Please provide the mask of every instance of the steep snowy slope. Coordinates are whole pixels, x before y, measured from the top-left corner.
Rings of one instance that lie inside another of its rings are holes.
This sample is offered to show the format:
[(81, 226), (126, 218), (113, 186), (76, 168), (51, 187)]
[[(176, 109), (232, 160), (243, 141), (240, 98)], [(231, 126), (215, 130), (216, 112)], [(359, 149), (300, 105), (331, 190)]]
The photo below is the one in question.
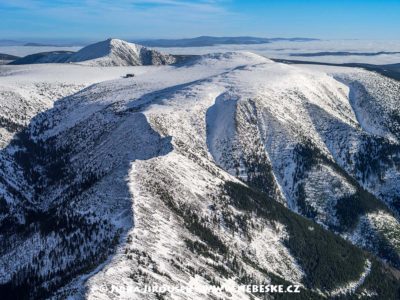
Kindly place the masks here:
[(103, 81), (122, 77), (134, 71), (138, 75), (144, 72), (150, 72), (157, 71), (150, 67), (146, 68), (117, 67), (113, 68), (90, 67), (73, 65), (55, 64), (50, 64), (46, 65), (9, 66), (5, 65), (0, 66), (0, 147), (6, 145), (15, 132), (27, 125), (32, 117), (44, 110), (51, 107), (54, 101), (74, 93), (92, 84)]
[[(205, 56), (180, 67), (163, 66), (130, 79), (116, 79), (94, 85), (56, 102), (54, 107), (35, 116), (28, 126), (7, 143), (1, 153), (8, 158), (1, 161), (15, 177), (9, 179), (6, 173), (0, 175), (3, 193), (1, 205), (0, 290), (4, 298), (43, 298), (52, 295), (56, 298), (121, 299), (238, 299), (265, 298), (262, 294), (248, 294), (241, 288), (248, 283), (300, 284), (301, 293), (291, 298), (316, 299), (334, 297), (396, 299), (400, 286), (397, 274), (399, 267), (399, 225), (396, 207), (392, 204), (393, 189), (399, 170), (399, 144), (389, 119), (372, 130), (361, 122), (356, 98), (344, 73), (340, 81), (326, 74), (277, 63), (250, 53), (224, 53)], [(381, 154), (375, 157), (384, 172), (378, 185), (362, 160), (367, 152)], [(384, 109), (387, 119), (397, 115), (390, 105), (381, 103), (399, 83), (390, 81), (390, 89), (380, 88), (381, 98), (373, 95), (368, 99)], [(383, 80), (379, 75), (355, 70), (354, 78), (363, 77), (367, 83)], [(140, 293), (145, 285), (160, 285), (175, 288), (166, 292)], [(369, 90), (375, 86), (362, 83)]]
[[(254, 182), (254, 174), (261, 175), (269, 183), (274, 177), (285, 198), (289, 208), (351, 238), (360, 217), (372, 212), (386, 215), (390, 219), (398, 215), (399, 158), (400, 148), (392, 133), (396, 131), (398, 94), (394, 93), (399, 87), (399, 83), (372, 73), (357, 71), (352, 75), (341, 75), (348, 79), (364, 78), (364, 86), (373, 90), (377, 94), (368, 98), (353, 94), (352, 88), (342, 84), (333, 78), (321, 73), (302, 72), (292, 67), (283, 65), (247, 67), (246, 74), (229, 73), (228, 81), (239, 81), (224, 102), (236, 101), (236, 112), (230, 123), (235, 124), (236, 132), (221, 130), (217, 139), (214, 132), (223, 127), (210, 126), (209, 131), (213, 145), (210, 149), (217, 162), (232, 174), (236, 174), (253, 186), (257, 186), (266, 192), (275, 193), (276, 188), (270, 185)], [(398, 238), (393, 235), (388, 240), (384, 230), (380, 230), (376, 227), (379, 245), (374, 248), (380, 256), (391, 261), (392, 265), (399, 266)], [(375, 110), (364, 108), (363, 112), (369, 120), (378, 119), (377, 110), (383, 125), (377, 124), (374, 130), (365, 130), (358, 116), (360, 108), (356, 102), (365, 99), (372, 102), (369, 106), (381, 107)], [(247, 142), (249, 135), (253, 141), (259, 139), (264, 146), (265, 153), (259, 154), (252, 160), (246, 159), (246, 152), (257, 153), (260, 142)], [(375, 134), (380, 126), (385, 126), (385, 134), (379, 136)], [(253, 135), (249, 129), (241, 130), (243, 124), (254, 127)], [(246, 90), (234, 91), (240, 84), (246, 86)], [(225, 121), (226, 115), (214, 117), (221, 122)], [(391, 223), (392, 230), (397, 232), (399, 225)], [(249, 161), (257, 161), (258, 156), (260, 163), (253, 165)], [(267, 167), (273, 170), (269, 174), (264, 171)], [(240, 141), (246, 141), (243, 146)]]
[[(126, 67), (110, 68), (109, 69), (70, 65), (54, 65), (9, 66), (0, 66), (0, 148), (5, 150), (12, 139), (17, 137), (16, 134), (20, 133), (26, 125), (28, 125), (32, 117), (43, 111), (52, 107), (55, 101), (78, 91), (94, 83), (115, 78), (120, 78), (127, 73), (132, 72), (132, 68)], [(29, 184), (24, 181), (20, 173), (15, 171), (14, 160), (12, 157), (14, 150), (8, 151), (2, 150), (0, 154), (0, 171), (1, 177), (5, 180), (0, 182), (0, 194), (10, 206), (10, 210), (18, 210), (19, 200), (12, 195), (12, 193), (23, 193), (25, 198), (30, 196), (30, 192)], [(135, 73), (140, 74), (144, 72), (151, 72), (151, 68), (135, 68)], [(1, 210), (0, 219), (3, 220), (8, 213)], [(6, 188), (10, 183), (13, 187), (10, 195), (9, 188)], [(24, 185), (25, 187), (18, 191), (18, 185)]]
[(63, 51), (43, 53), (34, 54), (15, 60), (10, 64), (17, 65), (23, 64), (56, 63), (76, 63), (94, 66), (128, 66), (151, 65), (163, 65), (175, 63), (175, 58), (172, 56), (167, 54), (163, 54), (157, 51), (149, 49), (137, 44), (130, 43), (117, 39), (109, 39), (85, 47), (77, 52), (73, 52)]

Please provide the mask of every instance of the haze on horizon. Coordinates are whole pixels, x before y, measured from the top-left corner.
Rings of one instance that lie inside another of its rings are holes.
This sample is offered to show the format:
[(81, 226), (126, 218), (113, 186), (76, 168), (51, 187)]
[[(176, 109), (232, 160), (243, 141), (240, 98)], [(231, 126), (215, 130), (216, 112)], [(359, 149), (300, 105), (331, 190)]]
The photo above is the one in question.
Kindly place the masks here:
[(72, 0), (68, 1), (62, 0), (2, 0), (0, 4), (0, 39), (37, 40), (47, 41), (76, 40), (96, 40), (112, 37), (129, 39), (152, 38), (180, 38), (204, 35), (221, 36), (241, 36), (245, 35), (267, 37), (302, 37), (332, 39), (398, 39), (400, 35), (400, 19), (398, 15), (400, 8), (400, 1), (390, 0), (380, 1), (376, 0), (352, 1), (341, 0), (333, 1), (299, 0), (269, 0), (265, 1), (249, 0), (197, 0), (193, 1), (175, 0), (123, 0), (116, 2), (109, 0), (88, 0), (84, 1)]

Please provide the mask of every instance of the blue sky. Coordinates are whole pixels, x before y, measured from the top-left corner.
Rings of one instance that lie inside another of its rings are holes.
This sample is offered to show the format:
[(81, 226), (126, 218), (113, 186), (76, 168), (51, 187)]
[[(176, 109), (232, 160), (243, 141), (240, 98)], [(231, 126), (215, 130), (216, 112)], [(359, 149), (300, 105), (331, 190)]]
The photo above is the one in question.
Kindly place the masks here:
[(400, 0), (290, 0), (197, 0), (193, 1), (175, 0), (122, 0), (118, 1), (106, 0), (0, 0), (0, 39), (70, 39), (93, 40), (110, 37), (129, 38), (171, 38), (190, 37), (202, 35), (227, 36), (247, 35), (269, 37), (314, 37), (319, 38), (400, 39)]

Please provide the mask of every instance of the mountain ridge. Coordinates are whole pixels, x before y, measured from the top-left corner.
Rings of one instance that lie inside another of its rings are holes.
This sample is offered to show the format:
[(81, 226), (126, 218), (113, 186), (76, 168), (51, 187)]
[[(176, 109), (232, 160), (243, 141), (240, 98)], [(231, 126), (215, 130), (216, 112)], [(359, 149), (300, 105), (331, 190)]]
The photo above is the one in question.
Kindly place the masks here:
[(30, 63), (76, 63), (94, 66), (127, 66), (150, 65), (161, 65), (175, 63), (175, 58), (170, 55), (164, 55), (157, 51), (148, 49), (142, 46), (111, 38), (106, 40), (87, 46), (76, 52), (64, 51), (48, 52), (29, 55), (23, 58), (16, 60), (9, 64), (16, 65)]
[[(398, 206), (396, 200), (398, 181), (399, 133), (396, 121), (399, 83), (372, 72), (354, 69), (350, 72), (328, 74), (274, 62), (253, 53), (207, 54), (180, 66), (151, 69), (131, 79), (117, 79), (96, 84), (63, 98), (36, 115), (26, 127), (5, 127), (15, 136), (0, 152), (0, 161), (10, 172), (0, 174), (3, 197), (1, 224), (5, 233), (0, 261), (1, 290), (14, 296), (97, 298), (140, 297), (147, 300), (157, 297), (157, 293), (141, 294), (128, 289), (146, 284), (190, 287), (189, 294), (179, 290), (161, 295), (167, 299), (227, 297), (238, 299), (262, 298), (266, 295), (242, 293), (240, 286), (244, 284), (300, 284), (300, 299), (342, 298), (347, 299), (382, 297), (396, 300), (400, 285), (393, 273), (399, 269)], [(204, 287), (222, 287), (227, 290), (204, 292)], [(23, 114), (4, 116), (5, 120), (16, 121)], [(11, 98), (5, 94), (3, 102)]]

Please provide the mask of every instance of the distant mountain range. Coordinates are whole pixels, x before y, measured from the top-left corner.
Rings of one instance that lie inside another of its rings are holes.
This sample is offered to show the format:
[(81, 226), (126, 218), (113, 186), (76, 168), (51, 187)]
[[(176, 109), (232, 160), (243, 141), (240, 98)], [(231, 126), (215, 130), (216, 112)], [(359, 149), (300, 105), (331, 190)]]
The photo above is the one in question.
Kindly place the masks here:
[(318, 39), (306, 38), (265, 38), (242, 36), (244, 37), (222, 37), (204, 36), (200, 36), (200, 37), (180, 39), (165, 39), (143, 40), (139, 40), (133, 41), (141, 44), (145, 46), (154, 47), (197, 47), (212, 46), (222, 44), (235, 44), (239, 45), (248, 44), (263, 44), (280, 41), (291, 41), (296, 42), (313, 41)]
[(384, 51), (374, 52), (351, 52), (337, 51), (333, 52), (327, 51), (328, 52), (323, 52), (303, 53), (293, 53), (289, 55), (292, 56), (307, 57), (328, 56), (349, 56), (353, 55), (360, 56), (372, 56), (385, 55), (389, 55), (400, 54), (400, 52), (399, 51), (393, 52)]
[(4, 60), (5, 61), (12, 61), (17, 59), (20, 57), (16, 56), (7, 54), (0, 53), (0, 61)]
[[(248, 44), (262, 44), (274, 42), (285, 41), (302, 42), (319, 40), (318, 39), (297, 37), (293, 38), (265, 38), (244, 36), (240, 37), (223, 37), (203, 36), (199, 36), (201, 37), (177, 39), (136, 39), (132, 40), (133, 43), (137, 43), (149, 47), (197, 47), (210, 46), (222, 44), (235, 44), (239, 45)], [(74, 46), (70, 43), (67, 44), (63, 43), (48, 43), (32, 42), (9, 40), (0, 40), (0, 46), (19, 46), (42, 47), (65, 47)]]
[(20, 46), (24, 44), (24, 42), (21, 42), (13, 40), (0, 40), (0, 46)]
[(81, 42), (77, 43), (51, 43), (31, 42), (22, 41), (10, 40), (1, 40), (0, 38), (0, 46), (18, 46), (37, 47), (70, 47), (83, 44)]
[(26, 43), (22, 46), (37, 47), (71, 47), (74, 45), (68, 44), (52, 44), (42, 43), (28, 42), (30, 43)]

